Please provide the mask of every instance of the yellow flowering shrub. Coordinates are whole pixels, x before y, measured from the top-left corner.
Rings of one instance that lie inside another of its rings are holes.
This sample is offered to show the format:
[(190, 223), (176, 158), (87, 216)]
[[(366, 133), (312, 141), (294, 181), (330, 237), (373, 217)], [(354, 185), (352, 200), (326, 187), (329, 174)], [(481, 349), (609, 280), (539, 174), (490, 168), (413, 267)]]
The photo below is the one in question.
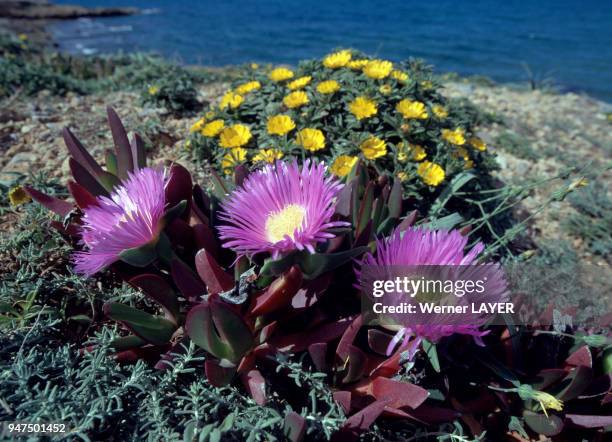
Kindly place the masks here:
[[(405, 193), (433, 199), (459, 174), (474, 174), (486, 181), (494, 163), (485, 143), (474, 131), (475, 117), (440, 94), (438, 82), (429, 69), (419, 62), (398, 63), (387, 60), (371, 59), (356, 51), (340, 50), (327, 55), (320, 60), (303, 61), (296, 68), (274, 67), (245, 68), (232, 86), (192, 128), (191, 152), (214, 163), (221, 171), (232, 173), (229, 163), (256, 165), (282, 159), (315, 157), (326, 160), (332, 173), (345, 178), (357, 162), (361, 161), (378, 172), (401, 178)], [(244, 149), (229, 157), (228, 149)]]

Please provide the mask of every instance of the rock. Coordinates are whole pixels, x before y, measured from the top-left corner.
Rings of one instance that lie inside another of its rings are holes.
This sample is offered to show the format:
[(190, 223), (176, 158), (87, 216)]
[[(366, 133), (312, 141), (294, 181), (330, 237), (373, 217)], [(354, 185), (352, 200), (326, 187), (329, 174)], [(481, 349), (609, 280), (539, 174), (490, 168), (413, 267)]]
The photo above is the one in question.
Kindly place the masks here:
[(124, 7), (92, 8), (88, 8), (76, 5), (56, 5), (43, 1), (22, 0), (18, 1), (12, 0), (0, 0), (0, 17), (5, 17), (13, 19), (39, 20), (58, 19), (74, 19), (84, 17), (105, 17), (131, 15), (138, 13), (137, 8)]

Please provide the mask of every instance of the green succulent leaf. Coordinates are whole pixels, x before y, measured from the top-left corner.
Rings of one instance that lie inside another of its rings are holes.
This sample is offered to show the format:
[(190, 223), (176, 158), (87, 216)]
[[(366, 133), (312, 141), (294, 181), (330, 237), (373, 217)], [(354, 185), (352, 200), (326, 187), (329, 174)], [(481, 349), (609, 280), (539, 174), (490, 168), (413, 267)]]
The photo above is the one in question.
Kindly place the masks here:
[(104, 312), (109, 318), (122, 323), (140, 338), (154, 345), (162, 345), (168, 343), (177, 327), (170, 321), (162, 317), (153, 315), (123, 304), (113, 302), (104, 305)]

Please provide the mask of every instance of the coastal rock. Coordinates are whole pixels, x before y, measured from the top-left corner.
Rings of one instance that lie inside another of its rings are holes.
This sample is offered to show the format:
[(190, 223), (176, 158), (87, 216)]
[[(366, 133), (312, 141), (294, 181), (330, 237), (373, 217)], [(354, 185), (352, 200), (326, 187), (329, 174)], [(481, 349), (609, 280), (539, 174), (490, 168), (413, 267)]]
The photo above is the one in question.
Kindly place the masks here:
[(131, 15), (138, 12), (137, 8), (125, 7), (110, 7), (88, 8), (76, 5), (55, 5), (46, 1), (26, 0), (0, 0), (0, 17), (4, 17), (14, 19), (37, 20), (64, 19), (74, 19), (84, 17), (105, 17)]

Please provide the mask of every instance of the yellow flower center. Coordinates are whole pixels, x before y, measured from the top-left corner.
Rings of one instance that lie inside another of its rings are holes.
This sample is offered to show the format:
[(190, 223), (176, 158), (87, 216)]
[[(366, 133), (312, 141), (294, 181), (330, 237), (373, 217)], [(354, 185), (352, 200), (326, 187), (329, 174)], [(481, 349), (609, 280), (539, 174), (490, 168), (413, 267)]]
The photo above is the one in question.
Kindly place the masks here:
[(301, 227), (306, 213), (305, 207), (295, 204), (289, 204), (280, 211), (271, 213), (266, 221), (265, 230), (267, 239), (272, 243), (276, 243), (282, 240), (287, 236), (294, 239), (294, 232)]

